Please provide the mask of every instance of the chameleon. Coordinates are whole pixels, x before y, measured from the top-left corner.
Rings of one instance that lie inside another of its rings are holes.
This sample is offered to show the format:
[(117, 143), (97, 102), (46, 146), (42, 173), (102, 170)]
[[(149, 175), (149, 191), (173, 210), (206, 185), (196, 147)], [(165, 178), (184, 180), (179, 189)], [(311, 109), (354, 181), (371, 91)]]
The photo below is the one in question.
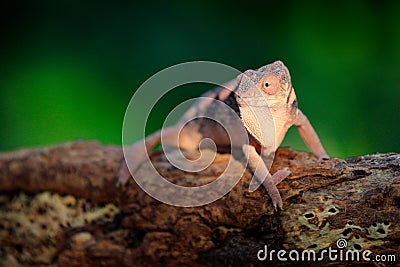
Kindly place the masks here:
[[(276, 185), (292, 173), (288, 168), (279, 170), (273, 174), (270, 173), (264, 155), (274, 154), (291, 126), (296, 126), (302, 139), (314, 155), (320, 160), (329, 159), (329, 156), (325, 150), (317, 134), (308, 119), (298, 107), (296, 95), (292, 85), (289, 71), (282, 61), (277, 61), (254, 70), (250, 69), (240, 74), (233, 80), (204, 94), (200, 101), (195, 104), (183, 115), (183, 119), (174, 126), (168, 127), (151, 134), (144, 139), (145, 147), (137, 142), (129, 147), (129, 155), (121, 164), (118, 176), (118, 184), (124, 185), (131, 175), (125, 160), (130, 160), (130, 166), (134, 166), (133, 174), (137, 170), (147, 157), (152, 148), (161, 143), (189, 151), (198, 150), (200, 141), (205, 138), (209, 138), (213, 140), (218, 149), (229, 146), (239, 146), (247, 160), (249, 166), (255, 177), (261, 181), (272, 201), (275, 211), (277, 208), (283, 209), (283, 202)], [(211, 99), (220, 101), (231, 108), (240, 118), (239, 122), (240, 126), (244, 126), (248, 136), (248, 142), (232, 144), (232, 140), (211, 120), (203, 119), (192, 120), (188, 123), (184, 124), (191, 117), (211, 116), (228, 125), (232, 123), (232, 118), (225, 113), (220, 111)], [(272, 132), (274, 138), (272, 147), (270, 141), (264, 139), (268, 132)], [(267, 123), (265, 119), (267, 113), (272, 120), (274, 127)]]

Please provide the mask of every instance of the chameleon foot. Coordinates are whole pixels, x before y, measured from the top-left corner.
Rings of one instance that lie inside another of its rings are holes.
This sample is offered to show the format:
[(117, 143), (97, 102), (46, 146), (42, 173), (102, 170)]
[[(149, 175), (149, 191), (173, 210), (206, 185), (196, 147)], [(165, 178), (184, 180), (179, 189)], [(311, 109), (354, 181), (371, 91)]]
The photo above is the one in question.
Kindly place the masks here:
[(322, 155), (318, 157), (318, 161), (329, 160), (330, 158), (327, 154), (323, 154), (325, 155)]
[(128, 167), (125, 161), (124, 159), (120, 166), (119, 173), (118, 171), (118, 176), (117, 187), (120, 187), (125, 185), (131, 176), (130, 172), (129, 171)]
[(119, 172), (118, 173), (118, 177), (117, 186), (124, 186), (128, 181), (131, 176), (131, 173), (127, 165), (126, 161), (128, 160), (130, 164), (129, 166), (134, 167), (132, 174), (136, 173), (135, 172), (143, 162), (145, 162), (148, 157), (147, 151), (144, 143), (140, 141), (132, 145), (124, 148), (124, 158), (120, 166)]
[(264, 180), (263, 184), (272, 200), (273, 206), (276, 211), (279, 206), (279, 209), (283, 210), (283, 204), (282, 199), (276, 185), (288, 176), (291, 172), (286, 168), (278, 171), (268, 179), (268, 178)]

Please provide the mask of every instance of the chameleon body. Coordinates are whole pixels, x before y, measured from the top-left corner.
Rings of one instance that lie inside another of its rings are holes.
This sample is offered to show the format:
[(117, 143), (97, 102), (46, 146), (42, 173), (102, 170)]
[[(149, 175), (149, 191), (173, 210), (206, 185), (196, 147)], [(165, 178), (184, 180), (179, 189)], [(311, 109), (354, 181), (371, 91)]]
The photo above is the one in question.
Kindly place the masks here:
[[(297, 127), (302, 138), (311, 151), (321, 160), (329, 158), (310, 122), (298, 107), (288, 68), (280, 60), (255, 70), (248, 70), (241, 74), (234, 80), (227, 83), (223, 87), (219, 87), (204, 94), (204, 98), (198, 102), (185, 113), (182, 120), (175, 126), (163, 129), (161, 138), (161, 130), (154, 133), (145, 138), (145, 146), (135, 143), (128, 150), (128, 160), (132, 161), (130, 165), (138, 168), (147, 156), (148, 152), (156, 145), (160, 143), (177, 147), (184, 150), (197, 150), (202, 139), (209, 138), (213, 140), (218, 149), (231, 146), (240, 146), (248, 161), (248, 165), (255, 175), (263, 184), (272, 200), (274, 207), (282, 208), (282, 200), (276, 185), (290, 174), (288, 169), (279, 170), (271, 176), (262, 155), (274, 153), (282, 141), (288, 129), (293, 125)], [(198, 118), (203, 116), (215, 118), (223, 124), (235, 127), (244, 126), (247, 132), (249, 142), (245, 143), (235, 142), (234, 145), (225, 131), (215, 121), (202, 118), (193, 120), (187, 123), (192, 118)], [(235, 120), (220, 109), (214, 100), (219, 100), (228, 106), (239, 116), (240, 120)], [(125, 160), (121, 166), (119, 174), (119, 183), (124, 184), (130, 176)], [(274, 141), (266, 140), (271, 137), (271, 131)], [(232, 125), (235, 123), (243, 124), (238, 126)]]

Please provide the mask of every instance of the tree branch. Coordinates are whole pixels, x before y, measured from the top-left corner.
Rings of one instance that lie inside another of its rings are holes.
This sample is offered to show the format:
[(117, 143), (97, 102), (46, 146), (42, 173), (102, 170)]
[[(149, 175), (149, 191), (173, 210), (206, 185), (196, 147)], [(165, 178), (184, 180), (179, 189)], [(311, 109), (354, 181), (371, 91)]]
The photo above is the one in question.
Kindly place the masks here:
[[(335, 159), (319, 162), (310, 154), (286, 148), (278, 149), (271, 173), (288, 166), (293, 174), (278, 185), (284, 204), (284, 211), (274, 212), (271, 202), (263, 187), (249, 194), (248, 187), (252, 175), (248, 170), (233, 190), (219, 200), (204, 206), (193, 208), (180, 208), (161, 203), (148, 195), (131, 179), (123, 189), (115, 187), (117, 173), (122, 157), (121, 148), (113, 146), (104, 146), (94, 142), (75, 142), (48, 148), (17, 151), (0, 154), (0, 264), (51, 264), (55, 266), (126, 266), (181, 265), (204, 266), (243, 266), (268, 264), (269, 258), (263, 262), (257, 258), (257, 252), (266, 245), (271, 249), (299, 250), (312, 249), (318, 252), (329, 247), (337, 248), (336, 241), (340, 238), (347, 240), (347, 248), (359, 250), (370, 250), (375, 254), (394, 254), (399, 261), (400, 241), (400, 154), (377, 154), (350, 158), (345, 162)], [(152, 154), (152, 161), (159, 172), (174, 183), (184, 185), (206, 184), (216, 178), (225, 169), (230, 154), (218, 154), (212, 166), (201, 172), (192, 174), (171, 168), (160, 151)], [(287, 266), (290, 262), (279, 262), (275, 256), (274, 263)], [(345, 265), (342, 260), (336, 264)]]

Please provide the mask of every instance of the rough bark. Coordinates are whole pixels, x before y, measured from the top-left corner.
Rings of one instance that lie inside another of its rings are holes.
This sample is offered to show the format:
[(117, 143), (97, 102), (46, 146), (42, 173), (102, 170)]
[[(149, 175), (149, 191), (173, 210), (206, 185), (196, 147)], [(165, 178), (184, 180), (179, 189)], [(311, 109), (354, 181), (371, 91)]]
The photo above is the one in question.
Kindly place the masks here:
[[(267, 244), (269, 250), (311, 249), (318, 252), (328, 248), (338, 248), (337, 239), (344, 238), (347, 242), (347, 248), (362, 251), (371, 250), (374, 255), (395, 255), (398, 263), (400, 259), (400, 154), (378, 154), (355, 157), (342, 161), (335, 159), (319, 162), (310, 154), (286, 148), (278, 149), (271, 173), (288, 166), (293, 173), (278, 185), (284, 204), (284, 211), (275, 212), (265, 191), (262, 187), (251, 193), (247, 192), (252, 173), (247, 170), (235, 188), (222, 198), (210, 204), (194, 208), (181, 208), (164, 204), (150, 197), (131, 179), (125, 187), (119, 188), (115, 185), (117, 172), (122, 158), (120, 147), (101, 145), (95, 142), (75, 142), (49, 148), (18, 151), (0, 154), (0, 265), (5, 265), (98, 266), (172, 266), (180, 265), (203, 266), (256, 266), (270, 263), (269, 258), (260, 262), (256, 253)], [(152, 160), (158, 171), (175, 183), (184, 185), (205, 184), (216, 178), (224, 170), (230, 154), (218, 154), (212, 166), (199, 173), (186, 173), (170, 167), (160, 151), (152, 154)], [(274, 254), (274, 264), (289, 265), (292, 261), (280, 262)], [(351, 262), (337, 261), (333, 265), (347, 265)], [(320, 265), (322, 262), (302, 262), (306, 265)]]

